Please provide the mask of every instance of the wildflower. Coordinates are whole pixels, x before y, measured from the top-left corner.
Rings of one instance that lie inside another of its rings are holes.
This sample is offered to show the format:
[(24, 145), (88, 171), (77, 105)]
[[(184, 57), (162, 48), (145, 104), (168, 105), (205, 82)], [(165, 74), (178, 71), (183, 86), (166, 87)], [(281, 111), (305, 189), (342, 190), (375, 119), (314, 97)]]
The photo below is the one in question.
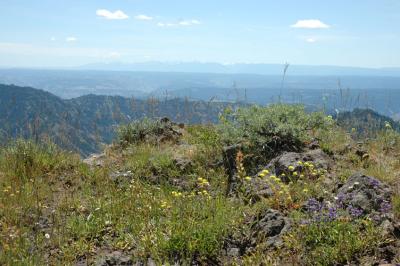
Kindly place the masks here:
[(261, 171), (263, 172), (261, 173), (265, 173), (263, 174), (268, 175), (269, 174), (269, 170), (265, 169)]
[(303, 162), (302, 161), (298, 161), (297, 163), (299, 166), (303, 166)]
[(307, 187), (306, 189), (305, 187), (303, 190), (304, 193), (307, 193), (308, 191)]
[(391, 124), (387, 121), (385, 123), (385, 128), (387, 129), (391, 129), (392, 128)]
[(50, 239), (50, 234), (47, 233), (44, 235), (46, 239)]
[(265, 174), (262, 172), (257, 175), (262, 178), (266, 176), (266, 174)]
[(317, 176), (318, 174), (318, 172), (316, 171), (314, 171), (310, 174), (313, 176)]
[(291, 165), (288, 167), (289, 171), (294, 171), (295, 169), (295, 167)]
[(332, 207), (328, 209), (328, 219), (331, 220), (331, 221), (336, 219), (337, 217), (337, 211), (335, 207)]
[(176, 197), (181, 197), (182, 196), (182, 192), (178, 192), (174, 191), (173, 190), (172, 195)]
[(297, 177), (298, 176), (298, 172), (296, 170), (294, 173), (293, 171), (293, 176)]
[(349, 214), (354, 218), (358, 218), (358, 217), (362, 216), (363, 212), (363, 210), (359, 208), (355, 207), (354, 207), (351, 205), (350, 205), (347, 210), (348, 210)]
[(376, 188), (377, 187), (381, 184), (380, 183), (378, 180), (374, 179), (373, 178), (370, 182), (370, 184)]
[(304, 178), (304, 174), (300, 174), (300, 178)]
[(111, 221), (105, 221), (105, 225), (111, 225)]
[(392, 207), (390, 203), (391, 202), (389, 202), (385, 200), (383, 200), (380, 207), (380, 211), (383, 213), (387, 213), (390, 212), (390, 211)]
[(246, 176), (245, 179), (247, 181), (251, 181), (252, 178), (250, 176)]
[(310, 212), (316, 212), (320, 211), (323, 207), (323, 204), (318, 201), (314, 198), (310, 198), (307, 203), (306, 205), (306, 209)]

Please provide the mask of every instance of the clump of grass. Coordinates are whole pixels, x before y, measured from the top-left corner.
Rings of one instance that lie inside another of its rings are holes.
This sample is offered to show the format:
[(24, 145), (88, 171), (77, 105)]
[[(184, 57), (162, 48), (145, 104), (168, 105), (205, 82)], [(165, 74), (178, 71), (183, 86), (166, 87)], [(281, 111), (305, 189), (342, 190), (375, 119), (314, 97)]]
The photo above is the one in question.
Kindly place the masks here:
[(35, 143), (31, 141), (21, 140), (17, 140), (11, 143), (0, 152), (0, 227), (0, 242), (2, 251), (0, 255), (0, 264), (8, 265), (16, 263), (16, 260), (23, 262), (24, 261), (38, 265), (43, 264), (43, 253), (48, 242), (45, 232), (39, 229), (43, 222), (43, 218), (46, 214), (53, 196), (51, 191), (56, 188), (51, 186), (56, 183), (57, 177), (67, 171), (70, 176), (66, 180), (74, 179), (74, 175), (70, 171), (75, 168), (79, 168), (79, 157), (62, 151), (53, 144), (49, 143)]
[(291, 250), (296, 252), (302, 254), (304, 263), (308, 265), (325, 265), (340, 264), (357, 263), (358, 259), (364, 255), (372, 254), (383, 240), (381, 236), (379, 228), (374, 225), (371, 221), (359, 219), (354, 221), (348, 220), (336, 220), (327, 222), (313, 223), (296, 227), (295, 230), (286, 237), (286, 242)]

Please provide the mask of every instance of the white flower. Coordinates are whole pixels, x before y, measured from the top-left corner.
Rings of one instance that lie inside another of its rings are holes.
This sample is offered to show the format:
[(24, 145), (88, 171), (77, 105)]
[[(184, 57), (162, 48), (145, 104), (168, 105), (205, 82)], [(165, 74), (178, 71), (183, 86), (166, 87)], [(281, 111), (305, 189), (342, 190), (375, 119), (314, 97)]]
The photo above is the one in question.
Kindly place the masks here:
[(46, 233), (45, 236), (46, 239), (50, 239), (50, 234)]

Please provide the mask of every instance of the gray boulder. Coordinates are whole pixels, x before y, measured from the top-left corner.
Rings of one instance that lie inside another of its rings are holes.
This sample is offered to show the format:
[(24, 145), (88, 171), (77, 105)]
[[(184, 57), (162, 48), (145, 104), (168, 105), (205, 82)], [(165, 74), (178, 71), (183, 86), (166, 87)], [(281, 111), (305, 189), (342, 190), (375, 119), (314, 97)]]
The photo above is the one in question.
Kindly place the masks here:
[(236, 232), (235, 235), (228, 239), (225, 244), (226, 256), (231, 257), (238, 257), (252, 252), (256, 247), (261, 245), (266, 249), (272, 249), (281, 247), (283, 243), (282, 239), (282, 235), (290, 229), (291, 225), (290, 220), (277, 210), (269, 209), (260, 211), (257, 215), (250, 217), (246, 224), (248, 227), (244, 226), (244, 230), (240, 230), (240, 232)]
[(271, 209), (267, 209), (267, 210), (260, 212), (257, 216), (253, 218), (253, 224), (251, 228), (251, 239), (250, 243), (254, 245), (259, 244), (260, 239), (265, 241), (265, 244), (269, 247), (279, 247), (282, 243), (281, 237), (283, 233), (287, 232), (290, 227), (290, 221), (278, 211)]
[(134, 265), (133, 261), (130, 256), (126, 255), (119, 251), (113, 251), (113, 252), (106, 254), (105, 254), (99, 258), (97, 260), (95, 264), (97, 266), (127, 266)]
[(339, 203), (344, 205), (344, 207), (355, 208), (359, 209), (365, 214), (374, 214), (379, 216), (376, 218), (381, 218), (384, 216), (390, 216), (391, 210), (391, 200), (392, 192), (389, 186), (375, 178), (358, 173), (349, 178), (345, 184), (339, 189), (336, 197)]
[(295, 167), (295, 171), (301, 172), (304, 166), (298, 165), (298, 161), (307, 162), (311, 162), (319, 169), (330, 170), (333, 164), (332, 159), (325, 153), (320, 149), (316, 149), (314, 150), (310, 150), (302, 153), (290, 152), (286, 152), (274, 159), (268, 164), (266, 168), (268, 169), (277, 176), (280, 176), (281, 174), (285, 174), (285, 177), (281, 177), (282, 181), (287, 182), (291, 181), (287, 177), (289, 173), (289, 166)]

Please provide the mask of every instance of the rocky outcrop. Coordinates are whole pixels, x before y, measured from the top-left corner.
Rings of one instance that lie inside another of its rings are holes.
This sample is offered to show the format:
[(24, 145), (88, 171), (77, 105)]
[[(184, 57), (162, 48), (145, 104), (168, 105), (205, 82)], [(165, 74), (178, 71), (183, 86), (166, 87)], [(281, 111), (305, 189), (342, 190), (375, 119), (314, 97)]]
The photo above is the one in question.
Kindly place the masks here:
[[(301, 173), (304, 169), (304, 163), (308, 162), (312, 164), (314, 168), (312, 169), (325, 170), (327, 176), (330, 176), (329, 170), (331, 170), (333, 165), (333, 160), (325, 153), (320, 149), (316, 149), (303, 152), (304, 153), (286, 152), (270, 161), (263, 171), (268, 171), (269, 175), (274, 175), (280, 178), (283, 182), (288, 183), (294, 179), (294, 176), (290, 173), (296, 172)], [(268, 197), (273, 195), (272, 191), (269, 187), (267, 182), (263, 178), (259, 178), (261, 172), (252, 177), (250, 181), (240, 183), (237, 174), (236, 155), (240, 147), (236, 145), (224, 148), (224, 164), (228, 177), (228, 184), (227, 195), (234, 195), (238, 192), (239, 186), (241, 191), (250, 202), (254, 202), (258, 201), (262, 198)], [(327, 178), (323, 181), (327, 183), (333, 188), (332, 184), (334, 183), (331, 179)], [(298, 164), (299, 160), (302, 164)], [(297, 177), (301, 177), (299, 173)]]
[(378, 220), (381, 220), (385, 217), (391, 216), (391, 200), (392, 192), (389, 186), (375, 178), (358, 173), (350, 177), (347, 181), (338, 191), (336, 198), (339, 203), (350, 209), (358, 209), (362, 214), (369, 215)]
[(84, 163), (92, 167), (103, 167), (105, 164), (106, 154), (104, 153), (100, 153), (102, 154), (93, 154), (88, 157), (87, 158), (83, 160), (83, 164)]
[[(277, 176), (281, 176), (282, 181), (287, 182), (291, 181), (287, 177), (291, 171), (290, 172), (289, 167), (294, 167), (294, 171), (301, 172), (304, 166), (298, 164), (299, 161), (304, 162), (308, 162), (313, 163), (314, 166), (319, 169), (330, 170), (333, 164), (332, 159), (325, 153), (320, 149), (316, 149), (314, 150), (310, 150), (302, 153), (290, 152), (286, 152), (272, 160), (267, 166), (266, 169), (268, 169)], [(283, 177), (282, 174), (286, 174)]]
[(290, 220), (277, 210), (270, 209), (266, 209), (261, 211), (256, 215), (250, 218), (245, 224), (246, 229), (228, 239), (225, 244), (225, 248), (226, 256), (236, 257), (242, 256), (252, 251), (256, 246), (263, 245), (265, 249), (278, 248), (283, 244), (282, 239), (282, 235), (290, 229)]
[(114, 251), (114, 252), (109, 253), (102, 256), (97, 259), (95, 263), (96, 266), (131, 266), (135, 265), (133, 261), (130, 256), (122, 253), (123, 252), (118, 251)]

